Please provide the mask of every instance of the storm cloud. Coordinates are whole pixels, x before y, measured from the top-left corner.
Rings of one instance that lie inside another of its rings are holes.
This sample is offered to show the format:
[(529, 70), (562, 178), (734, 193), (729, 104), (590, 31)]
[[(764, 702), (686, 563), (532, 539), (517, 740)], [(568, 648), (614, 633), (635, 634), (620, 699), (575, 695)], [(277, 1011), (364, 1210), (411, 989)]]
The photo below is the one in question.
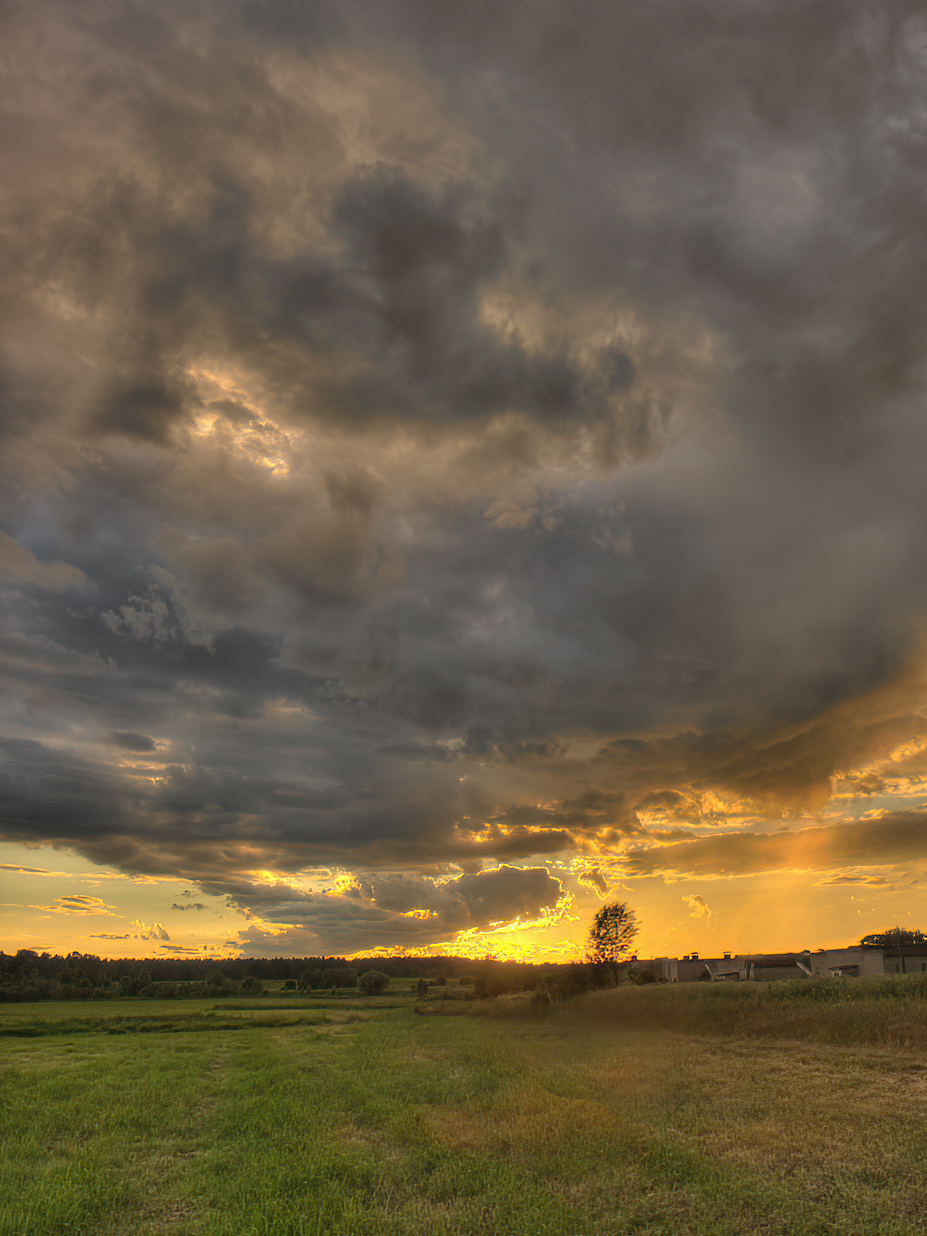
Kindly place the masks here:
[[(66, 847), (130, 873), (176, 876), (331, 950), (429, 941), (552, 906), (546, 855), (605, 864), (627, 849), (628, 871), (713, 873), (774, 868), (818, 847), (819, 830), (768, 834), (769, 820), (920, 784), (927, 537), (923, 160), (927, 18), (914, 0), (873, 9), (844, 1), (670, 0), (652, 6), (511, 4), (192, 2), (6, 4), (0, 18), (10, 68), (0, 125), (7, 144), (0, 293), (1, 828), (9, 840)], [(919, 815), (895, 812), (884, 820), (827, 824), (827, 845), (849, 865), (921, 855)], [(358, 896), (298, 893), (297, 873), (319, 867), (353, 873)], [(590, 864), (584, 882), (604, 895), (610, 881)], [(284, 884), (269, 903), (257, 870)], [(708, 836), (733, 814), (740, 832)]]

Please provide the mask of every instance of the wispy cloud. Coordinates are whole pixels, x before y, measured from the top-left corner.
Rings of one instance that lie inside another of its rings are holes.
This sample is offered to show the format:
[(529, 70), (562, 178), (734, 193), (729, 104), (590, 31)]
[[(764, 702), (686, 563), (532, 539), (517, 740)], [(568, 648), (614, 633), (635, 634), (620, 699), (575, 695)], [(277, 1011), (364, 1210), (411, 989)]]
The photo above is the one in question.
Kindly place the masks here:
[(116, 907), (107, 903), (96, 897), (84, 895), (62, 895), (47, 905), (35, 905), (31, 908), (59, 914), (80, 915), (104, 915), (111, 916)]
[(0, 864), (0, 870), (12, 872), (18, 874), (40, 875), (59, 878), (68, 876), (68, 873), (41, 868), (26, 867), (15, 864)]
[(690, 912), (689, 917), (702, 918), (709, 920), (713, 917), (713, 913), (701, 895), (697, 894), (683, 896), (682, 900), (688, 904), (690, 908)]

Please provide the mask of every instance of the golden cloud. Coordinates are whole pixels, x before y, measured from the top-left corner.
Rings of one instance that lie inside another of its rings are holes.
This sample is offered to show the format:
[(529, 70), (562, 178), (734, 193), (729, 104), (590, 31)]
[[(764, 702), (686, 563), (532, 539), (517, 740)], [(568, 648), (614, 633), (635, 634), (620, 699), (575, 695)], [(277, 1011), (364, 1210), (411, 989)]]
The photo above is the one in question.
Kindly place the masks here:
[(58, 914), (81, 915), (97, 915), (116, 916), (111, 913), (117, 908), (97, 898), (85, 895), (61, 895), (48, 905), (32, 905), (31, 908)]

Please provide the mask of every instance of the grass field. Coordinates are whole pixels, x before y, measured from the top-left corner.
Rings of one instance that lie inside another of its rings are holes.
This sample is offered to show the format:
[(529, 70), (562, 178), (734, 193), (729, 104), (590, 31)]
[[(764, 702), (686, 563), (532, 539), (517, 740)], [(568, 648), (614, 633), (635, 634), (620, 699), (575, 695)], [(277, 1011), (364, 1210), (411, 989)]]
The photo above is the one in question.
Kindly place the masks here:
[[(817, 1005), (819, 1026), (835, 1013), (840, 1035), (865, 1039), (855, 1043), (748, 1036), (770, 1009), (815, 1008), (813, 1000), (676, 989), (602, 992), (548, 1015), (467, 1016), (417, 1015), (409, 1000), (152, 1001), (0, 1006), (3, 1148), (0, 1170), (0, 1231), (4, 1235), (283, 1236), (398, 1233), (580, 1236), (584, 1234), (907, 1234), (927, 1231), (927, 1054), (919, 1047), (865, 1041), (866, 1025), (839, 1021), (849, 999)], [(705, 1009), (716, 1011), (718, 1033), (704, 1033)], [(421, 1009), (429, 1015), (443, 1006), (430, 1000)]]

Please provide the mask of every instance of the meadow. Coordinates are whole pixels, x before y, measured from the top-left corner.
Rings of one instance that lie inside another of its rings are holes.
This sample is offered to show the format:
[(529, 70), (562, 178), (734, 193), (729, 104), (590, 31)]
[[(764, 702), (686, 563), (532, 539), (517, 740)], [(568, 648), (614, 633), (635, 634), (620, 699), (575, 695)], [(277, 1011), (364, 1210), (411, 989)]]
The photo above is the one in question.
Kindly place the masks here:
[(3, 1148), (0, 1163), (0, 1232), (5, 1236), (302, 1236), (424, 1233), (576, 1236), (872, 1233), (886, 1236), (924, 1232), (927, 1221), (927, 1002), (919, 980), (858, 982), (817, 984), (651, 987), (598, 992), (550, 1009), (518, 997), (476, 1002), (413, 998), (394, 990), (383, 997), (331, 997), (164, 1001), (142, 999), (0, 1006)]

